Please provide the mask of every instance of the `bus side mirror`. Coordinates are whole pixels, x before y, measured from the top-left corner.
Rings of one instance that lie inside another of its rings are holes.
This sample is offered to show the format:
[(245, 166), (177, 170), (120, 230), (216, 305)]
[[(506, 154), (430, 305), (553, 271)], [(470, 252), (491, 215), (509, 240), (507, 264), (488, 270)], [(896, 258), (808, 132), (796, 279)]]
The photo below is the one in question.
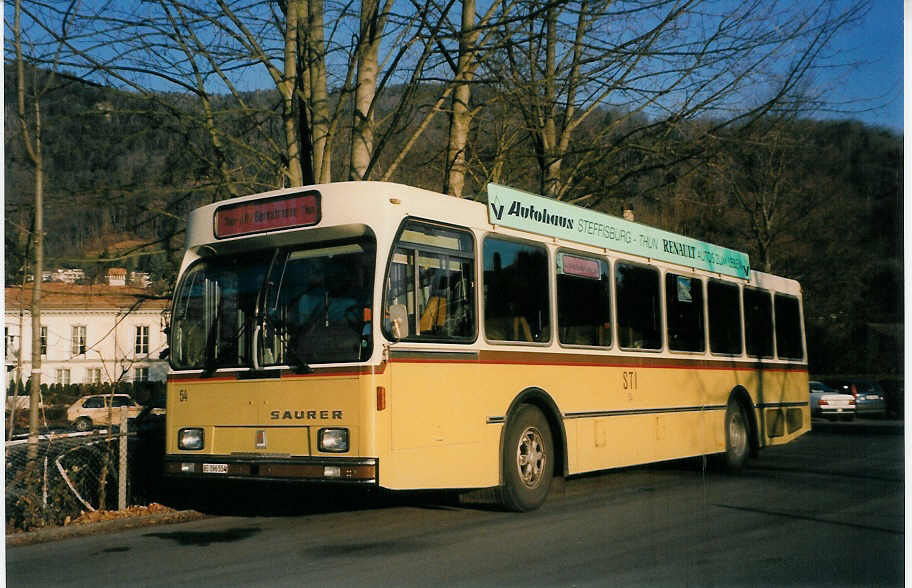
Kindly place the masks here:
[(390, 333), (395, 341), (408, 337), (408, 312), (406, 306), (402, 304), (393, 304), (389, 308)]

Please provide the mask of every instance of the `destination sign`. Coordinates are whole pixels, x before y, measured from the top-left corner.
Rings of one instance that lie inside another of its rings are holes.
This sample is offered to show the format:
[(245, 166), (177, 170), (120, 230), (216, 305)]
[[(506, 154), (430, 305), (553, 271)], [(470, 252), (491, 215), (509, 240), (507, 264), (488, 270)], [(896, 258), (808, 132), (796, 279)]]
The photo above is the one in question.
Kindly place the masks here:
[(319, 223), (321, 213), (319, 192), (310, 191), (261, 200), (257, 200), (228, 205), (217, 208), (215, 215), (215, 237), (222, 238), (282, 229), (309, 226)]
[(612, 216), (500, 185), (492, 183), (488, 185), (488, 210), (490, 223), (609, 249), (746, 279), (750, 273), (749, 258), (747, 254)]

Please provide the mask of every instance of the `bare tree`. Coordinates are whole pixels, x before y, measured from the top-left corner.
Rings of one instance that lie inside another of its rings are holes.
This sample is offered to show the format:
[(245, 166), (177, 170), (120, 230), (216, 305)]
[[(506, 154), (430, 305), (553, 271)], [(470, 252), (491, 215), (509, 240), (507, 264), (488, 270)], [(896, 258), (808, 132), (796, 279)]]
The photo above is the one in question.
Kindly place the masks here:
[(772, 124), (760, 124), (719, 138), (722, 144), (710, 166), (714, 182), (719, 188), (721, 194), (730, 198), (743, 215), (744, 221), (738, 224), (744, 227), (755, 252), (759, 258), (760, 269), (766, 272), (774, 271), (774, 252), (784, 250), (787, 243), (798, 239), (806, 230), (811, 213), (816, 209), (822, 194), (829, 192), (814, 184), (816, 177), (804, 173), (803, 166), (804, 145), (800, 137), (789, 131), (787, 125), (781, 121), (772, 121)]
[[(534, 189), (558, 198), (591, 204), (629, 188), (631, 180), (696, 156), (705, 141), (695, 141), (682, 129), (695, 118), (710, 118), (706, 138), (726, 127), (746, 124), (808, 93), (808, 80), (825, 58), (829, 38), (860, 15), (865, 0), (848, 0), (843, 4), (755, 0), (736, 6), (710, 0), (496, 0), (480, 16), (474, 1), (441, 0), (398, 5), (389, 0), (363, 0), (358, 4), (307, 0), (220, 0), (214, 5), (174, 0), (139, 3), (72, 4), (72, 18), (80, 23), (78, 38), (62, 40), (68, 51), (67, 66), (83, 76), (108, 82), (141, 94), (173, 114), (179, 126), (201, 130), (190, 134), (215, 199), (245, 191), (344, 177), (355, 179), (392, 179), (437, 114), (448, 112), (450, 125), (445, 143), (438, 140), (444, 191), (461, 196), (467, 175), (485, 177), (489, 172), (474, 168), (472, 150), (491, 137), (473, 134), (473, 119), (499, 102), (526, 137), (508, 157), (525, 161), (524, 149), (534, 155), (538, 176)], [(54, 23), (36, 22), (50, 38), (60, 37)], [(250, 93), (250, 89), (274, 87), (274, 99)], [(334, 159), (349, 159), (334, 170)]]
[(475, 60), (473, 54), (480, 32), (475, 26), (475, 0), (463, 0), (461, 26), (459, 38), (459, 55), (454, 80), (456, 85), (453, 95), (449, 136), (447, 148), (445, 192), (458, 197), (462, 196), (464, 186), (466, 169), (466, 148), (471, 118), (470, 100), (471, 94), (471, 83), (475, 68), (471, 62)]
[(310, 144), (315, 183), (327, 183), (331, 181), (333, 136), (335, 129), (332, 122), (327, 84), (326, 48), (324, 34), (324, 9), (322, 0), (308, 0), (300, 6), (305, 12), (299, 19), (302, 32), (299, 36), (300, 56), (302, 75), (302, 93), (300, 106), (309, 115), (311, 139)]
[[(815, 68), (825, 63), (826, 48), (833, 35), (863, 14), (864, 1), (837, 6), (825, 1), (806, 3), (752, 1), (735, 7), (703, 0), (631, 0), (627, 1), (579, 0), (571, 2), (528, 0), (524, 6), (524, 28), (503, 39), (499, 59), (487, 61), (490, 77), (503, 80), (503, 88), (520, 111), (537, 159), (539, 192), (562, 199), (576, 199), (592, 193), (591, 203), (621, 187), (633, 171), (651, 171), (693, 156), (685, 150), (667, 147), (678, 139), (681, 123), (703, 116), (716, 121), (706, 132), (747, 123), (799, 98), (807, 105), (808, 81)], [(636, 168), (618, 169), (619, 157), (632, 152), (639, 153)], [(608, 172), (591, 178), (591, 170), (601, 167)]]
[(21, 135), (28, 158), (34, 169), (34, 222), (32, 232), (32, 249), (34, 256), (31, 304), (31, 317), (32, 345), (29, 423), (29, 459), (34, 460), (37, 455), (38, 422), (40, 399), (41, 369), (40, 337), (41, 325), (41, 288), (43, 268), (43, 228), (44, 165), (41, 138), (41, 96), (47, 88), (52, 76), (43, 84), (36, 71), (31, 77), (32, 85), (31, 99), (32, 107), (31, 117), (27, 109), (26, 100), (26, 84), (25, 67), (26, 57), (23, 51), (21, 8), (21, 0), (16, 0), (14, 18), (12, 29), (16, 56), (17, 98), (17, 113)]

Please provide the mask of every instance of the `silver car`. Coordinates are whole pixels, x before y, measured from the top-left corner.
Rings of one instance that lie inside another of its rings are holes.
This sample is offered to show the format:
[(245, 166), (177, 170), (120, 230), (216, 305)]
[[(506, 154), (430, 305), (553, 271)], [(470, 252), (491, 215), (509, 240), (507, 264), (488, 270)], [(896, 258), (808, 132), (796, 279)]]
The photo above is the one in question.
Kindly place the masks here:
[(839, 419), (851, 421), (855, 418), (856, 410), (856, 400), (852, 395), (842, 393), (818, 381), (810, 381), (809, 386), (811, 413), (812, 418), (821, 417), (831, 420)]
[(859, 379), (847, 379), (826, 382), (838, 392), (851, 395), (855, 400), (857, 416), (885, 417), (887, 405), (884, 391), (876, 381)]

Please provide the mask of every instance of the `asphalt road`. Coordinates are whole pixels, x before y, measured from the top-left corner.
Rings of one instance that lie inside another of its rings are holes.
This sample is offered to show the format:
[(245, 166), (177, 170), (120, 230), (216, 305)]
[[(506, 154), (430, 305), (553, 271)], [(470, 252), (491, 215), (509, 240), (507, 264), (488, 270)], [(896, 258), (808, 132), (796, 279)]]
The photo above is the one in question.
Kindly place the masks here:
[(204, 520), (6, 549), (8, 586), (304, 586), (785, 586), (902, 586), (904, 579), (904, 481), (903, 436), (888, 428), (824, 425), (786, 447), (768, 449), (741, 474), (733, 477), (701, 459), (632, 468), (570, 480), (557, 486), (542, 509), (526, 514), (502, 513), (485, 504), (483, 493), (460, 500), (436, 494), (357, 495), (292, 493), (287, 489), (209, 488), (209, 494), (186, 499), (217, 515)]

